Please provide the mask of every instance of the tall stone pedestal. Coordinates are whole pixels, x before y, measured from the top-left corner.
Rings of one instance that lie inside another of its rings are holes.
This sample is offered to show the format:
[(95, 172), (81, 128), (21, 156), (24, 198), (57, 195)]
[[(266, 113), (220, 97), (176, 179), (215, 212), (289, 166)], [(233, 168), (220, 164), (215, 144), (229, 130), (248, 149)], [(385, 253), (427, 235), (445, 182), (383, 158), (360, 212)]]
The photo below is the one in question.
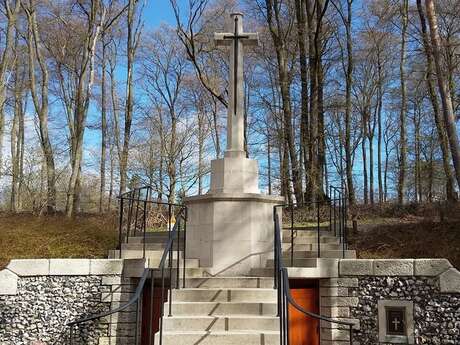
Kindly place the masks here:
[(251, 275), (251, 268), (266, 267), (266, 260), (273, 258), (273, 240), (274, 236), (273, 213), (273, 206), (283, 203), (283, 198), (279, 197), (263, 195), (259, 193), (258, 184), (258, 168), (257, 161), (234, 155), (226, 155), (225, 159), (212, 160), (211, 187), (208, 194), (186, 198), (185, 202), (188, 207), (187, 238), (187, 257), (194, 258), (200, 258), (200, 267), (209, 267), (209, 273), (213, 275), (235, 276), (240, 275)]

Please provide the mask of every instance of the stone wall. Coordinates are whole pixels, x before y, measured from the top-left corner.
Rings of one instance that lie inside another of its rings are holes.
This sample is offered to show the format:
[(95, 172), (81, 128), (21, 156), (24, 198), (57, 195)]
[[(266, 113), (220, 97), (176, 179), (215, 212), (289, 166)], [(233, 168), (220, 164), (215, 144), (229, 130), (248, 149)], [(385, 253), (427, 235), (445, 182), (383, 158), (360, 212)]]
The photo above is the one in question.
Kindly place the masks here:
[[(450, 344), (455, 345), (460, 344), (460, 273), (447, 260), (441, 259), (365, 260), (355, 259), (347, 259), (339, 261), (339, 272), (337, 277), (320, 280), (321, 308), (321, 313), (334, 318), (352, 322), (355, 326), (353, 332), (353, 345), (386, 345), (390, 343), (379, 341), (378, 301), (386, 300), (395, 301), (411, 301), (413, 305), (413, 321), (414, 331), (407, 343), (437, 345)], [(322, 344), (341, 345), (349, 344), (349, 332), (342, 326), (322, 321), (321, 326)]]
[[(49, 260), (42, 259), (38, 260), (13, 260), (4, 270), (0, 271), (0, 345), (59, 344), (67, 344), (70, 332), (67, 323), (84, 317), (113, 309), (129, 299), (136, 286), (136, 281), (122, 277), (124, 266), (123, 260), (87, 259), (53, 259)], [(89, 322), (74, 330), (74, 344), (107, 344), (129, 339), (133, 336), (135, 312), (131, 309), (122, 313), (107, 317), (95, 322)]]

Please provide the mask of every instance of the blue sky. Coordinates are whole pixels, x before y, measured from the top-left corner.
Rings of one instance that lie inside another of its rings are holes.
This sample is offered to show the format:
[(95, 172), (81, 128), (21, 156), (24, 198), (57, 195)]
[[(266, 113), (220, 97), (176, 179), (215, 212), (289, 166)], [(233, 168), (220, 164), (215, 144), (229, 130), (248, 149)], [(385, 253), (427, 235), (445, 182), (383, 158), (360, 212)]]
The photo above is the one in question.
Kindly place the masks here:
[[(170, 2), (169, 0), (146, 0), (147, 3), (144, 9), (143, 17), (145, 21), (146, 25), (149, 29), (159, 26), (163, 22), (169, 23), (171, 25), (175, 23), (174, 13), (173, 13)], [(181, 0), (178, 1), (181, 2)]]

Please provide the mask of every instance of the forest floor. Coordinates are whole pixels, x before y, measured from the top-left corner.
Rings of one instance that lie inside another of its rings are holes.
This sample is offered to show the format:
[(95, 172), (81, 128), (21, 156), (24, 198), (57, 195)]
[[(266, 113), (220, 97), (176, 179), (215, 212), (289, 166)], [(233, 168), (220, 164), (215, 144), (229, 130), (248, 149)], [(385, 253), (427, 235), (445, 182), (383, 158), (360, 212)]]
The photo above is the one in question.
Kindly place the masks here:
[(46, 216), (38, 216), (27, 213), (16, 214), (0, 213), (0, 268), (5, 267), (12, 258), (18, 259), (25, 258), (106, 258), (110, 249), (115, 249), (118, 242), (117, 219), (115, 215), (96, 216), (92, 215), (81, 215), (74, 219), (67, 219), (64, 215)]
[(460, 269), (460, 205), (408, 205), (404, 207), (365, 208), (361, 207), (358, 211), (358, 231), (354, 232), (350, 230), (349, 241), (351, 249), (355, 249), (359, 258), (447, 258), (455, 267)]
[[(460, 269), (460, 205), (425, 205), (407, 205), (403, 207), (390, 206), (378, 207), (362, 207), (357, 208), (358, 220), (358, 231), (354, 232), (350, 229), (349, 238), (350, 248), (357, 250), (358, 258), (447, 258), (456, 267)], [(39, 217), (28, 213), (15, 214), (0, 213), (0, 270), (13, 258), (106, 258), (109, 250), (117, 247), (117, 218), (115, 214), (107, 215), (81, 215), (75, 219), (68, 219), (61, 215)]]

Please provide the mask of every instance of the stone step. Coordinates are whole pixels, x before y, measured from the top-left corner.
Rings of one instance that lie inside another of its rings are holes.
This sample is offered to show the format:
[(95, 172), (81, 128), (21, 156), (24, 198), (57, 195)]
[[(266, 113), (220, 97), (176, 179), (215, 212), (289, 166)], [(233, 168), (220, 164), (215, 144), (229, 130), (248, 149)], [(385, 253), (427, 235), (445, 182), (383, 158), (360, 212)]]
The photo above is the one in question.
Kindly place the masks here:
[[(328, 259), (318, 259), (316, 267), (292, 267), (286, 266), (290, 278), (321, 278), (338, 277), (338, 259)], [(273, 277), (274, 272), (273, 268), (267, 268), (255, 268), (251, 269), (251, 274), (268, 277)]]
[[(146, 243), (145, 246), (146, 250), (161, 251), (163, 251), (166, 246), (166, 241), (159, 243)], [(143, 250), (143, 243), (122, 243), (121, 247), (123, 251), (124, 250)], [(183, 247), (184, 247), (182, 241), (179, 246), (179, 247), (182, 251)], [(174, 249), (177, 249), (177, 244), (174, 244)]]
[[(298, 258), (294, 257), (293, 264), (292, 266), (290, 257), (283, 257), (283, 262), (285, 266), (304, 267), (316, 267), (317, 265), (317, 258)], [(271, 259), (267, 260), (267, 267), (273, 267), (274, 263), (274, 259)]]
[(220, 288), (224, 289), (241, 288), (273, 288), (273, 279), (265, 277), (255, 277), (216, 277), (196, 278), (192, 278), (186, 279), (186, 287), (191, 288)]
[[(293, 239), (295, 244), (318, 244), (317, 237), (305, 237), (301, 236), (301, 237), (298, 236)], [(329, 236), (325, 237), (321, 236), (323, 237), (320, 237), (320, 243), (323, 244), (336, 244), (340, 243), (340, 242), (339, 238)], [(285, 236), (287, 237), (283, 237), (282, 242), (285, 243), (290, 243), (291, 241), (291, 237)]]
[[(250, 332), (239, 332), (235, 331), (229, 332), (180, 332), (174, 331), (176, 332), (164, 332), (163, 334), (162, 345), (234, 345), (238, 344), (253, 345), (279, 345), (279, 332), (269, 331), (261, 333), (256, 331)], [(160, 340), (158, 335), (156, 335), (155, 340), (156, 345), (160, 345)]]
[(258, 303), (267, 302), (276, 302), (277, 298), (276, 290), (272, 288), (265, 289), (259, 288), (222, 289), (218, 288), (185, 288), (187, 289), (173, 290), (173, 301), (178, 302), (184, 301), (195, 302), (260, 302)]
[[(169, 238), (169, 234), (166, 230), (165, 232), (150, 232), (152, 233), (147, 232), (145, 238), (145, 242), (148, 243), (166, 243), (166, 242)], [(138, 235), (129, 237), (127, 243), (143, 243), (144, 241), (144, 236), (141, 234)], [(183, 232), (181, 232), (179, 238), (182, 239), (183, 237)]]
[[(305, 232), (317, 232), (317, 225), (312, 223), (311, 225), (305, 226), (294, 226), (294, 230)], [(320, 225), (320, 232), (330, 232), (331, 230), (328, 223), (326, 224), (328, 225)], [(282, 231), (291, 231), (291, 229), (290, 224), (286, 223), (285, 223), (282, 229)]]
[[(321, 250), (321, 258), (343, 258), (343, 251), (341, 250)], [(294, 251), (294, 258), (317, 258), (317, 251)], [(354, 250), (346, 250), (345, 253), (345, 258), (350, 259), (352, 259), (356, 258), (356, 251)], [(283, 257), (286, 258), (290, 259), (290, 255), (291, 255), (289, 250), (283, 252)]]
[[(185, 267), (188, 268), (200, 268), (199, 263), (199, 259), (185, 259)], [(151, 268), (158, 268), (161, 260), (160, 259), (156, 259), (148, 258), (148, 267)], [(172, 263), (172, 267), (175, 268), (177, 267), (177, 260), (173, 258)], [(179, 259), (179, 268), (183, 267), (183, 259)], [(165, 268), (169, 268), (169, 263), (167, 259), (165, 263)], [(142, 256), (142, 252), (140, 255)]]
[[(240, 315), (266, 315), (275, 316), (277, 312), (277, 303), (275, 302), (270, 303), (244, 302), (177, 302), (173, 300), (172, 305), (172, 309), (171, 311), (173, 315), (204, 316), (217, 316)], [(167, 301), (165, 304), (165, 310), (169, 312), (169, 305)]]
[[(124, 259), (138, 259), (143, 258), (143, 250), (122, 250), (121, 253), (121, 258)], [(163, 254), (163, 250), (146, 250), (145, 253), (145, 258), (151, 259), (155, 259), (160, 260)], [(119, 258), (120, 252), (119, 250), (109, 250), (109, 258)], [(177, 258), (177, 251), (173, 251), (173, 259)], [(182, 253), (180, 250), (179, 254), (179, 258), (182, 259), (183, 258)]]
[[(296, 243), (298, 242), (296, 240), (294, 243), (294, 251), (317, 251), (317, 244)], [(321, 251), (340, 250), (342, 250), (342, 244), (338, 243), (336, 244), (326, 243), (322, 243), (320, 247)], [(283, 251), (290, 250), (291, 246), (291, 244), (283, 241), (282, 245), (282, 249)]]
[(164, 332), (177, 331), (206, 331), (210, 332), (237, 331), (279, 331), (279, 318), (270, 316), (243, 316), (245, 317), (233, 316), (223, 317), (205, 316), (195, 317), (191, 318), (187, 316), (175, 316), (171, 317), (164, 317), (163, 322)]
[[(318, 233), (316, 229), (308, 230), (300, 230), (294, 229), (294, 235), (298, 236), (307, 237), (314, 237), (316, 238)], [(324, 230), (320, 230), (320, 236), (324, 236), (335, 237), (335, 235), (333, 231)], [(291, 234), (291, 230), (289, 229), (287, 230), (282, 230), (282, 236), (290, 236)]]

